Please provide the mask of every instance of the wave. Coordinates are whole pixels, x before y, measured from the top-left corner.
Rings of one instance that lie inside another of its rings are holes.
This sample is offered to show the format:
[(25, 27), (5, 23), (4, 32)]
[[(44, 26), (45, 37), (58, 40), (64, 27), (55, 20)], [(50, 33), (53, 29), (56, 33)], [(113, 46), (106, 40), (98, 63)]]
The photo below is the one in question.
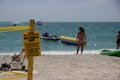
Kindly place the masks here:
[[(76, 55), (76, 51), (43, 51), (42, 54), (49, 55)], [(99, 54), (101, 52), (97, 50), (87, 50), (89, 51), (85, 51), (82, 53), (86, 55), (87, 54)], [(80, 55), (80, 50), (79, 53)]]
[[(41, 54), (44, 55), (75, 55), (76, 53), (76, 51), (42, 51)], [(100, 50), (85, 50), (83, 53), (83, 55), (90, 54), (100, 54)], [(19, 54), (19, 52), (14, 52), (10, 53), (0, 53), (2, 55), (8, 55)], [(80, 55), (80, 50), (79, 53)]]
[[(76, 55), (76, 50), (72, 51), (56, 51), (52, 50), (54, 51), (41, 51), (41, 55)], [(115, 49), (102, 49), (98, 50), (85, 50), (83, 51), (83, 55), (88, 55), (101, 54), (99, 53), (103, 50), (117, 50)], [(0, 55), (10, 55), (17, 54), (21, 53), (17, 51), (15, 52), (0, 52)], [(80, 50), (78, 54), (80, 55), (81, 54)]]

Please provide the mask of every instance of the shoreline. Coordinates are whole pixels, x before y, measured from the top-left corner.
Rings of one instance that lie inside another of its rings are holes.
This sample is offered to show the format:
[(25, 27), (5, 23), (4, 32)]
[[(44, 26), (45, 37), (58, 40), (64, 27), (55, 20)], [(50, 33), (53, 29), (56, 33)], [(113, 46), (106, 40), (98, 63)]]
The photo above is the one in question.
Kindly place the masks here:
[[(56, 51), (52, 50), (54, 51), (41, 51), (41, 54), (44, 55), (76, 55), (76, 50), (72, 51)], [(102, 50), (85, 50), (83, 53), (83, 55), (89, 55), (100, 54), (100, 51)], [(11, 56), (15, 54), (19, 54), (21, 52), (11, 52), (7, 53), (0, 53), (0, 55), (11, 55)], [(79, 50), (79, 54), (80, 56), (80, 52)]]
[[(120, 78), (120, 67), (119, 62), (120, 64), (120, 58), (118, 57), (114, 57), (97, 54), (93, 54), (95, 55), (45, 55), (34, 57), (34, 69), (33, 80), (51, 80), (119, 80)], [(6, 62), (10, 62), (11, 56), (12, 55), (0, 55), (0, 64)], [(0, 79), (2, 78), (9, 77), (9, 74), (4, 75), (0, 73)], [(27, 77), (23, 77), (16, 80), (27, 80)], [(24, 66), (25, 64), (27, 68), (27, 59), (25, 59), (25, 61)]]

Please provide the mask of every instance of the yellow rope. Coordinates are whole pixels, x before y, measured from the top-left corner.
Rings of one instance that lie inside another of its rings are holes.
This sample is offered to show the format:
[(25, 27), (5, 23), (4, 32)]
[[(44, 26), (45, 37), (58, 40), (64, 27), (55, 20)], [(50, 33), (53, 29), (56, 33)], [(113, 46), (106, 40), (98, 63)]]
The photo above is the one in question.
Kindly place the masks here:
[(11, 80), (20, 78), (28, 76), (27, 75), (27, 73), (23, 73), (10, 71), (4, 71), (0, 70), (0, 72), (2, 72), (14, 74), (16, 75), (17, 74), (21, 76), (15, 76), (9, 77), (7, 78), (8, 77), (4, 78), (0, 78), (0, 80)]
[(12, 26), (10, 27), (0, 27), (0, 32), (7, 32), (20, 30), (26, 30), (31, 28), (28, 26)]
[(14, 76), (6, 78), (1, 78), (0, 80), (12, 80), (24, 77), (27, 77), (24, 75), (20, 75), (22, 76)]
[(0, 70), (0, 72), (2, 72), (14, 74), (26, 75), (27, 75), (27, 73), (23, 73), (10, 71), (4, 71)]

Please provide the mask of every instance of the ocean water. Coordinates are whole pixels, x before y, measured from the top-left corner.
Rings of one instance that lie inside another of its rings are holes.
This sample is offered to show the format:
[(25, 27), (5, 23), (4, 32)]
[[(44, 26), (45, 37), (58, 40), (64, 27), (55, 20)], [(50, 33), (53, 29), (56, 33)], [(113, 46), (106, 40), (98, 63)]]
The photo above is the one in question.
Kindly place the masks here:
[[(35, 30), (39, 30), (40, 34), (40, 38), (41, 37), (43, 33), (48, 32), (49, 34), (53, 34), (58, 36), (59, 37), (63, 35), (63, 36), (76, 37), (79, 27), (83, 27), (85, 30), (86, 35), (87, 39), (87, 43), (84, 49), (84, 53), (82, 54), (99, 54), (101, 50), (106, 49), (110, 49), (115, 50), (116, 48), (116, 39), (117, 31), (120, 30), (120, 22), (44, 22), (44, 25), (40, 25), (40, 26), (35, 25)], [(0, 54), (12, 54), (16, 53), (18, 54), (22, 49), (24, 45), (23, 41), (23, 37), (22, 33), (30, 30), (20, 30), (22, 31), (5, 32), (0, 32)], [(40, 43), (41, 51), (42, 54), (59, 55), (71, 55), (76, 53), (76, 50), (77, 46), (72, 45), (68, 45), (61, 43), (60, 39), (59, 41), (43, 40), (41, 39)], [(11, 26), (15, 23), (11, 22), (0, 22), (0, 27), (4, 27)], [(20, 25), (29, 25), (29, 23), (27, 22), (18, 22), (15, 24)]]

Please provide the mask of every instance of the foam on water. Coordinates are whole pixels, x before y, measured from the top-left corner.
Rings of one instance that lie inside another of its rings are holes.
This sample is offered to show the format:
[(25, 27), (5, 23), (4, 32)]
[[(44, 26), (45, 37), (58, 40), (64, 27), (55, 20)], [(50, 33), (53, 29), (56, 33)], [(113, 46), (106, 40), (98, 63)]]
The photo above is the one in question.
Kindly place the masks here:
[[(70, 51), (58, 51), (53, 50), (49, 51), (41, 51), (41, 54), (44, 55), (76, 55), (76, 50)], [(111, 49), (113, 48), (110, 49), (106, 48), (106, 49), (92, 50), (85, 50), (83, 51), (83, 55), (88, 55), (101, 54), (99, 53), (103, 50), (108, 50), (117, 51), (119, 49)], [(0, 55), (9, 55), (20, 54), (21, 51), (17, 51), (13, 52), (0, 52)], [(80, 55), (81, 54), (80, 49), (78, 55)]]
[[(41, 54), (44, 55), (76, 55), (76, 51), (42, 51)], [(100, 50), (85, 50), (83, 53), (83, 55), (91, 54), (89, 55), (96, 54), (100, 54)], [(0, 53), (0, 55), (8, 55), (19, 54), (19, 52), (16, 52), (12, 53)], [(79, 50), (79, 54), (80, 56), (80, 52)]]
[[(72, 51), (42, 51), (41, 54), (46, 55), (76, 55), (76, 50)], [(87, 55), (100, 54), (101, 51), (104, 50), (113, 50), (113, 51), (117, 49), (101, 49), (99, 50), (85, 50), (83, 51), (83, 55)], [(80, 55), (81, 54), (80, 50), (78, 54)]]
[[(75, 55), (76, 53), (76, 51), (43, 51), (42, 54), (49, 55)], [(101, 52), (97, 50), (90, 50), (88, 51), (84, 51), (83, 54), (99, 54)], [(80, 50), (79, 53), (80, 55)]]

